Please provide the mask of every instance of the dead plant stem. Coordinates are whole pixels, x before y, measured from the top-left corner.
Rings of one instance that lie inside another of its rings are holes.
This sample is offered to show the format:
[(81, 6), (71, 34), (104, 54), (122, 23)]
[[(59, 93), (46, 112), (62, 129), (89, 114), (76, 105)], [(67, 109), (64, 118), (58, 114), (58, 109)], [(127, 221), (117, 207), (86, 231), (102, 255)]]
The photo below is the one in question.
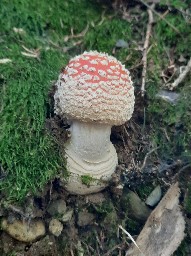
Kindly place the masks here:
[(180, 34), (180, 33), (177, 28), (170, 23), (165, 17), (164, 19), (164, 16), (160, 14), (156, 11), (155, 10), (153, 5), (151, 5), (151, 6), (147, 4), (147, 3), (142, 0), (139, 0), (139, 1), (154, 13), (159, 17), (160, 17), (160, 19), (164, 20), (173, 30)]
[(157, 147), (153, 149), (148, 152), (147, 153), (144, 159), (142, 166), (141, 165), (140, 170), (141, 172), (144, 168), (146, 164), (146, 162), (150, 154), (151, 154), (159, 148), (160, 147)]
[(172, 90), (173, 90), (184, 80), (187, 75), (191, 70), (191, 57), (187, 65), (188, 66), (186, 66), (184, 71), (180, 73), (179, 77), (171, 84), (169, 85), (169, 89)]
[[(149, 44), (149, 40), (151, 35), (152, 28), (153, 22), (154, 24), (153, 13), (152, 11), (149, 7), (148, 10), (148, 15), (149, 17), (148, 21), (146, 35), (143, 49), (142, 66), (143, 64), (142, 77), (141, 94), (143, 98), (145, 94), (146, 73), (147, 71), (147, 56)], [(154, 4), (153, 3), (153, 6), (152, 10), (154, 8)]]

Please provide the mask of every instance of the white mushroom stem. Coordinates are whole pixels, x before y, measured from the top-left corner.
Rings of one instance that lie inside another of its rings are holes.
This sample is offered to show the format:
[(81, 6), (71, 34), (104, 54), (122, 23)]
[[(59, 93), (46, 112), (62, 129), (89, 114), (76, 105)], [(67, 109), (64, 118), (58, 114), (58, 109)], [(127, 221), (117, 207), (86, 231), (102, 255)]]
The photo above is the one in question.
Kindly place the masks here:
[(87, 123), (76, 121), (74, 121), (70, 129), (71, 133), (70, 148), (77, 154), (85, 161), (93, 163), (98, 162), (106, 155), (107, 155), (110, 150), (110, 146), (111, 142), (110, 143), (111, 126), (109, 125), (101, 124)]
[[(96, 192), (102, 190), (106, 185), (101, 181), (108, 181), (115, 170), (117, 163), (118, 163), (116, 151), (113, 145), (110, 140), (111, 129), (111, 125), (104, 124), (88, 123), (77, 121), (73, 121), (70, 129), (71, 133), (71, 138), (69, 142), (66, 146), (67, 168), (70, 173), (71, 177), (67, 185), (67, 190), (75, 194), (83, 194)], [(92, 186), (89, 188), (84, 186), (81, 182), (80, 178), (85, 175), (88, 175), (97, 181), (90, 185)]]

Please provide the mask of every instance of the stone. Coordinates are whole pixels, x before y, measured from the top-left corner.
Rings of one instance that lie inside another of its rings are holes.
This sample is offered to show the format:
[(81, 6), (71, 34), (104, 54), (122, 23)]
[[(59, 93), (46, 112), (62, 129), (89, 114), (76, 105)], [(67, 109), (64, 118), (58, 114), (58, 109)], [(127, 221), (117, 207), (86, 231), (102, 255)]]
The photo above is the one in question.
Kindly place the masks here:
[(8, 222), (6, 218), (3, 218), (1, 222), (1, 228), (6, 232), (12, 237), (17, 240), (23, 242), (32, 242), (45, 235), (45, 225), (43, 221), (41, 220), (34, 219), (29, 222), (27, 221), (15, 220), (11, 223)]
[(124, 192), (121, 199), (121, 206), (124, 211), (132, 218), (136, 219), (137, 221), (144, 222), (146, 221), (151, 212), (151, 209), (148, 207), (146, 205), (139, 197), (139, 196), (132, 191), (128, 190), (124, 190)]
[(162, 191), (160, 185), (158, 185), (150, 194), (147, 198), (145, 202), (146, 204), (152, 207), (154, 207), (160, 200), (162, 195)]
[(56, 219), (52, 219), (49, 224), (49, 229), (50, 233), (57, 237), (60, 236), (61, 233), (63, 229), (63, 225), (60, 221)]
[(73, 209), (68, 209), (65, 213), (61, 218), (59, 218), (60, 221), (65, 223), (71, 221), (74, 211)]
[(160, 98), (170, 103), (175, 104), (176, 104), (179, 98), (180, 98), (180, 94), (175, 92), (164, 90), (160, 90), (156, 95), (157, 98)]
[(120, 39), (117, 41), (115, 46), (118, 48), (128, 48), (128, 43), (122, 39)]
[(102, 193), (97, 193), (93, 194), (90, 194), (86, 196), (86, 201), (94, 204), (100, 204), (105, 201), (106, 201), (105, 195)]
[(47, 212), (52, 216), (59, 215), (63, 215), (66, 211), (67, 207), (66, 206), (66, 202), (62, 199), (58, 199), (50, 203), (49, 208), (48, 206)]
[(89, 212), (85, 210), (86, 211), (82, 211), (78, 213), (78, 220), (77, 222), (78, 226), (82, 227), (88, 225), (92, 224), (92, 223), (95, 218), (95, 216), (91, 213), (89, 213)]

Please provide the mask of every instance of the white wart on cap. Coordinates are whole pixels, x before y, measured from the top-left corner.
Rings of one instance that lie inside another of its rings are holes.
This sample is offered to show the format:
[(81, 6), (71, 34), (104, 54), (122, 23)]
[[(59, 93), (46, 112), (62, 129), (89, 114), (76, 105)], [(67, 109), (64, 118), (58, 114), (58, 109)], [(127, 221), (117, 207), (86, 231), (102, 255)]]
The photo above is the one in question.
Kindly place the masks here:
[(55, 113), (61, 116), (64, 116), (72, 120), (79, 120), (83, 122), (92, 122), (115, 125), (120, 125), (130, 119), (132, 115), (134, 107), (134, 90), (128, 70), (115, 58), (104, 53), (99, 53), (95, 51), (85, 52), (83, 54), (71, 59), (69, 63), (61, 73), (57, 82), (57, 89), (55, 95)]

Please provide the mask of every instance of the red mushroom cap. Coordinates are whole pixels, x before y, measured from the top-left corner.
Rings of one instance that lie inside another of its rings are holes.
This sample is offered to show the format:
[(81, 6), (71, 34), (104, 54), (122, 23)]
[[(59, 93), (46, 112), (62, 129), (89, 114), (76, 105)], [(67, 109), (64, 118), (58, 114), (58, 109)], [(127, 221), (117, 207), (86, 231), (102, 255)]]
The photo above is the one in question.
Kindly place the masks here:
[(99, 53), (95, 51), (85, 52), (83, 54), (71, 59), (69, 63), (60, 75), (57, 84), (57, 90), (55, 94), (55, 112), (60, 115), (68, 117), (70, 119), (77, 119), (85, 122), (94, 121), (107, 124), (115, 125), (119, 125), (130, 119), (134, 108), (134, 90), (128, 70), (115, 58), (104, 53)]

